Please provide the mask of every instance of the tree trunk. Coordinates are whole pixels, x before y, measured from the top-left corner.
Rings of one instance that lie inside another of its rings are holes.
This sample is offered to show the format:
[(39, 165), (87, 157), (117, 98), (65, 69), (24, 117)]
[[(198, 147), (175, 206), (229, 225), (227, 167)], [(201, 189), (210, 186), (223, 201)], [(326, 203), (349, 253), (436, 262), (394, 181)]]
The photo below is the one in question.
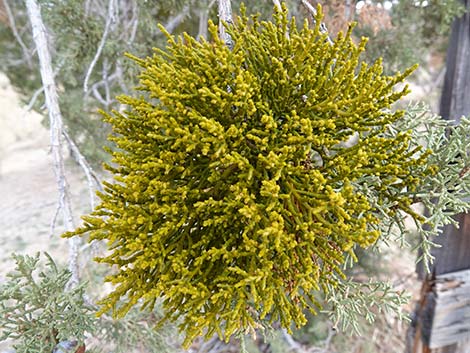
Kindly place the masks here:
[(470, 0), (463, 0), (468, 12), (463, 16), (455, 20), (452, 28), (452, 32), (447, 53), (446, 66), (446, 72), (440, 107), (440, 114), (446, 119), (459, 121), (462, 115), (466, 116), (470, 116), (470, 26)]
[[(434, 250), (435, 260), (432, 269), (432, 274), (425, 278), (420, 301), (417, 306), (408, 343), (408, 352), (417, 353), (470, 353), (470, 223), (470, 214), (462, 214), (458, 216), (459, 228), (452, 226), (445, 227), (442, 235), (437, 238), (435, 242), (442, 246)], [(440, 113), (445, 119), (454, 121), (458, 124), (462, 116), (470, 116), (470, 13), (468, 12), (463, 16), (455, 20), (453, 26), (447, 54), (445, 79), (440, 106)], [(462, 0), (469, 12), (470, 10), (470, 0)]]

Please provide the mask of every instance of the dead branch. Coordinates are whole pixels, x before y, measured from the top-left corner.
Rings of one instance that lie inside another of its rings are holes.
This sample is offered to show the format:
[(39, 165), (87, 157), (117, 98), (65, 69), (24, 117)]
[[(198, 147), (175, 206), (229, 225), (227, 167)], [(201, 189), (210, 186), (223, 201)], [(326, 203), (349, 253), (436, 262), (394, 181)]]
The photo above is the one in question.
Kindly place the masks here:
[(201, 39), (199, 38), (207, 39), (208, 31), (208, 15), (209, 9), (207, 8), (201, 8), (199, 11), (199, 25), (197, 38)]
[[(314, 21), (315, 21), (315, 17), (317, 16), (317, 11), (314, 6), (312, 6), (308, 0), (301, 0), (301, 2), (305, 7), (311, 15)], [(325, 24), (321, 22), (320, 27), (320, 32), (323, 34), (328, 34), (328, 30)], [(333, 42), (329, 36), (327, 36), (327, 41), (331, 44), (333, 44)]]
[(204, 1), (204, 5), (198, 10), (199, 18), (199, 26), (197, 38), (202, 38), (207, 39), (208, 35), (208, 18), (209, 12), (213, 5), (215, 4), (216, 0), (212, 0), (209, 4), (207, 1), (208, 0)]
[[(53, 163), (59, 194), (59, 205), (63, 218), (64, 225), (68, 231), (72, 231), (75, 227), (73, 219), (70, 198), (68, 190), (68, 186), (65, 174), (64, 160), (62, 152), (61, 136), (63, 129), (62, 117), (58, 100), (57, 88), (54, 79), (46, 31), (42, 18), (39, 5), (37, 0), (26, 0), (26, 4), (28, 16), (32, 29), (34, 42), (38, 53), (41, 75), (48, 111), (50, 126), (51, 153), (53, 158)], [(78, 261), (78, 251), (80, 239), (77, 237), (69, 239), (69, 268), (71, 276), (68, 287), (72, 287), (78, 284), (79, 280)]]
[(95, 207), (95, 190), (97, 189), (101, 192), (103, 191), (100, 179), (81, 152), (78, 147), (73, 140), (69, 135), (66, 130), (62, 130), (62, 133), (68, 145), (71, 152), (72, 156), (82, 169), (85, 175), (87, 180), (89, 193), (90, 197), (90, 204), (92, 211)]
[(322, 343), (322, 347), (314, 346), (309, 347), (305, 347), (300, 343), (295, 340), (287, 331), (285, 328), (281, 329), (282, 336), (284, 340), (289, 347), (289, 350), (296, 353), (326, 353), (330, 352), (330, 348), (331, 342), (336, 332), (330, 325), (327, 337), (325, 339)]
[(226, 31), (225, 25), (231, 25), (233, 22), (232, 18), (231, 1), (229, 0), (219, 0), (218, 17), (219, 15), (219, 36), (231, 50), (233, 47), (233, 41), (230, 35)]
[(283, 328), (281, 331), (284, 341), (286, 342), (289, 347), (291, 351), (298, 353), (306, 353), (306, 351), (302, 345), (296, 341), (294, 339), (287, 331), (287, 330)]
[(100, 92), (98, 91), (98, 87), (101, 83), (102, 84), (100, 80), (100, 83), (96, 84), (94, 84), (91, 88), (91, 89), (96, 100), (98, 100), (103, 106), (107, 106), (108, 103), (107, 102), (102, 96)]
[[(124, 94), (129, 94), (129, 90), (125, 82), (123, 77), (124, 75), (121, 62), (119, 59), (116, 63), (116, 67), (115, 72), (117, 76), (119, 86)], [(111, 81), (111, 77), (114, 75), (111, 75), (110, 78)]]
[(24, 109), (25, 115), (31, 110), (40, 94), (41, 94), (44, 92), (44, 88), (43, 86), (41, 87), (35, 91), (30, 100), (28, 104)]
[(106, 106), (106, 110), (109, 110), (109, 106), (112, 99), (111, 98), (111, 91), (109, 85), (110, 82), (109, 77), (109, 69), (110, 65), (108, 59), (104, 58), (102, 65), (102, 76), (104, 84), (105, 96)]
[[(35, 91), (26, 107), (25, 106), (24, 113), (25, 115), (32, 109), (36, 101), (40, 94), (42, 94), (44, 91), (44, 86), (41, 86), (40, 88)], [(62, 67), (65, 61), (63, 59), (59, 64), (54, 71), (53, 76), (54, 80), (55, 78)]]
[(166, 30), (170, 33), (172, 33), (176, 28), (186, 17), (189, 13), (190, 8), (188, 7), (190, 6), (185, 6), (180, 13), (172, 18), (170, 18), (166, 24), (164, 26)]
[(139, 21), (139, 8), (137, 2), (134, 2), (134, 5), (132, 9), (132, 14), (133, 14), (129, 25), (131, 28), (130, 32), (130, 36), (127, 42), (129, 45), (133, 43), (135, 39), (137, 32)]
[(106, 42), (109, 31), (112, 23), (115, 22), (115, 0), (109, 0), (108, 7), (108, 12), (105, 27), (100, 43), (93, 59), (87, 71), (84, 82), (83, 89), (86, 96), (88, 92), (88, 82), (94, 67), (96, 64), (100, 56)]
[(23, 41), (17, 29), (15, 18), (8, 2), (8, 0), (3, 0), (3, 2), (12, 32), (16, 40), (20, 46), (23, 52), (24, 57), (27, 63), (29, 68), (32, 69), (32, 63), (31, 56), (29, 52), (29, 50)]

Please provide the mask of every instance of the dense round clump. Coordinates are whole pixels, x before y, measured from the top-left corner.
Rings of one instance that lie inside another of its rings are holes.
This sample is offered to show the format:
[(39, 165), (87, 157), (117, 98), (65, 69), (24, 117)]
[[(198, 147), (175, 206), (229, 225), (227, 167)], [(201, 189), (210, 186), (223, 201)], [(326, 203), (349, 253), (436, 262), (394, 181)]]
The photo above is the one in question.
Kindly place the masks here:
[[(352, 253), (355, 246), (368, 247), (379, 238), (380, 215), (376, 205), (391, 203), (390, 213), (409, 210), (411, 200), (393, 190), (416, 187), (418, 179), (431, 172), (425, 167), (426, 155), (410, 148), (410, 135), (406, 133), (390, 134), (388, 128), (404, 115), (402, 111), (392, 112), (389, 107), (406, 93), (406, 88), (395, 93), (394, 88), (410, 71), (394, 76), (383, 76), (380, 60), (370, 67), (358, 59), (365, 46), (365, 39), (357, 47), (348, 33), (329, 43), (318, 27), (297, 29), (293, 21), (288, 22), (286, 12), (278, 12), (271, 23), (243, 16), (229, 30), (235, 45), (231, 51), (217, 35), (215, 26), (211, 25), (212, 40), (199, 42), (188, 36), (176, 40), (169, 35), (167, 51), (156, 50), (154, 57), (136, 60), (143, 68), (140, 78), (142, 98), (120, 97), (120, 101), (131, 108), (125, 113), (114, 112), (105, 118), (113, 125), (118, 150), (113, 153), (115, 166), (108, 168), (114, 175), (115, 183), (106, 183), (101, 203), (75, 234), (90, 232), (90, 239), (106, 239), (111, 252), (101, 260), (120, 269), (108, 279), (118, 287), (105, 301), (105, 308), (124, 313), (140, 300), (151, 306), (162, 296), (167, 318), (179, 321), (189, 343), (196, 335), (217, 333), (227, 339), (236, 331), (253, 329), (262, 321), (279, 321), (283, 327), (305, 324), (304, 309), (314, 310), (316, 303), (313, 293), (326, 288), (339, 273), (346, 253)], [(117, 307), (122, 298), (126, 305)]]

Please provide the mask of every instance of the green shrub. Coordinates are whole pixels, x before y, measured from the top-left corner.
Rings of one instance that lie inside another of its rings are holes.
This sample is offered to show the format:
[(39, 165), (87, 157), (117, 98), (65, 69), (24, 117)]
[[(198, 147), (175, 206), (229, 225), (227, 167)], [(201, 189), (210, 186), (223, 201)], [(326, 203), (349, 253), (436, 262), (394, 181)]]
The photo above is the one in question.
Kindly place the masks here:
[(72, 274), (66, 269), (58, 268), (52, 258), (47, 254), (47, 266), (44, 270), (38, 267), (39, 254), (33, 257), (26, 255), (13, 255), (16, 262), (16, 269), (7, 275), (7, 281), (0, 286), (0, 342), (9, 338), (15, 340), (14, 347), (17, 353), (50, 353), (59, 344), (74, 342), (78, 346), (82, 344), (86, 333), (94, 330), (95, 321), (93, 308), (86, 304), (83, 297), (85, 289), (83, 285), (67, 290), (65, 288)]
[[(346, 254), (353, 255), (354, 246), (369, 247), (381, 236), (380, 225), (384, 210), (391, 219), (402, 210), (421, 220), (410, 208), (413, 199), (410, 195), (419, 185), (419, 181), (435, 171), (427, 162), (428, 153), (411, 144), (411, 131), (390, 133), (393, 124), (403, 118), (403, 111), (391, 111), (391, 105), (407, 93), (406, 87), (398, 91), (394, 89), (414, 68), (390, 77), (383, 74), (381, 60), (370, 66), (359, 60), (367, 40), (357, 45), (351, 40), (351, 31), (337, 37), (331, 46), (319, 30), (320, 12), (314, 28), (296, 28), (294, 20), (288, 21), (286, 10), (273, 15), (273, 22), (264, 22), (242, 15), (228, 30), (235, 44), (231, 51), (218, 36), (216, 25), (210, 24), (212, 41), (199, 41), (187, 35), (177, 40), (168, 34), (167, 51), (155, 50), (154, 57), (143, 59), (132, 57), (142, 68), (140, 78), (142, 97), (121, 96), (120, 101), (130, 107), (129, 112), (105, 114), (105, 118), (113, 127), (118, 152), (112, 152), (114, 165), (106, 167), (114, 174), (114, 183), (106, 183), (101, 203), (80, 228), (67, 236), (90, 232), (90, 240), (107, 240), (110, 252), (100, 260), (120, 269), (107, 279), (117, 287), (103, 302), (103, 312), (110, 310), (121, 316), (139, 302), (150, 307), (162, 296), (167, 319), (179, 321), (189, 343), (198, 335), (210, 336), (215, 333), (228, 340), (233, 333), (255, 330), (262, 321), (278, 321), (288, 330), (292, 322), (301, 327), (306, 321), (304, 309), (314, 310), (319, 306), (312, 293), (334, 287)], [(127, 303), (119, 307), (118, 300), (126, 298)]]

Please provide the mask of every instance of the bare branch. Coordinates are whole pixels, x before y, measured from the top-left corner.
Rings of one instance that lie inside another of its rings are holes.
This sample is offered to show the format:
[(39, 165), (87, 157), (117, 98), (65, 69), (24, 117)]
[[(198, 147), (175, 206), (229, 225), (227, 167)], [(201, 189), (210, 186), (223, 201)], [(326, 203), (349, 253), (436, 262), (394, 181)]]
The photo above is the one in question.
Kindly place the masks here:
[(44, 92), (44, 88), (43, 86), (41, 87), (35, 91), (31, 98), (29, 103), (28, 104), (25, 108), (25, 115), (31, 110), (40, 94), (41, 94)]
[(233, 22), (232, 18), (231, 1), (229, 0), (219, 0), (218, 17), (219, 15), (219, 36), (231, 50), (233, 47), (233, 41), (229, 34), (226, 31), (225, 24), (230, 26)]
[(81, 153), (79, 149), (75, 143), (69, 135), (66, 130), (62, 130), (62, 133), (72, 153), (72, 156), (82, 169), (85, 175), (87, 180), (89, 193), (90, 197), (90, 204), (92, 211), (95, 207), (95, 193), (96, 187), (99, 191), (103, 192), (100, 179), (89, 164), (85, 158)]
[(57, 221), (57, 219), (60, 213), (60, 204), (57, 204), (56, 209), (54, 213), (54, 215), (51, 221), (50, 228), (50, 237), (52, 238), (55, 232), (55, 228)]
[(164, 26), (166, 30), (170, 33), (172, 33), (176, 28), (186, 17), (189, 13), (190, 8), (188, 7), (190, 6), (185, 6), (179, 14), (169, 20)]
[[(129, 90), (127, 86), (123, 77), (124, 75), (120, 60), (119, 59), (116, 63), (116, 66), (115, 73), (117, 76), (118, 83), (120, 87), (124, 94), (129, 94)], [(110, 76), (112, 77), (114, 74)]]
[(130, 44), (134, 42), (137, 32), (139, 21), (139, 19), (136, 15), (136, 18), (133, 24), (132, 31), (131, 30), (131, 35), (128, 42)]
[(215, 4), (216, 0), (212, 0), (209, 4), (208, 0), (204, 0), (204, 5), (200, 7), (198, 11), (199, 17), (199, 27), (198, 34), (197, 38), (202, 38), (207, 39), (208, 35), (208, 18), (209, 12), (213, 5)]
[(133, 12), (132, 18), (130, 22), (131, 29), (131, 33), (129, 38), (127, 42), (129, 45), (133, 43), (135, 39), (137, 32), (139, 21), (139, 8), (136, 1), (135, 3), (134, 1), (134, 5), (132, 9), (132, 14)]
[(237, 341), (231, 340), (228, 343), (221, 341), (217, 335), (213, 335), (209, 340), (203, 342), (202, 343), (203, 339), (201, 339), (201, 343), (198, 348), (194, 350), (190, 350), (189, 352), (200, 353), (213, 353), (236, 352), (240, 351)]
[[(317, 11), (314, 6), (312, 6), (308, 0), (301, 0), (302, 3), (310, 13), (314, 20), (317, 15)], [(320, 32), (323, 34), (328, 34), (328, 30), (325, 24), (321, 22), (320, 27)], [(333, 42), (329, 36), (327, 36), (327, 41), (331, 44), (333, 44)]]
[(84, 82), (83, 88), (85, 95), (88, 93), (88, 82), (90, 78), (92, 71), (98, 60), (105, 45), (111, 24), (115, 21), (115, 0), (109, 0), (108, 7), (108, 14), (106, 20), (105, 28), (98, 48), (96, 53), (87, 71)]
[(31, 67), (32, 69), (32, 63), (31, 56), (27, 47), (23, 41), (17, 29), (15, 19), (12, 11), (10, 6), (9, 5), (8, 0), (3, 0), (4, 5), (8, 18), (12, 32), (16, 40), (21, 47), (26, 61), (30, 69)]
[(107, 58), (104, 58), (102, 65), (102, 76), (104, 85), (105, 93), (106, 106), (106, 110), (109, 110), (109, 106), (111, 101), (111, 91), (109, 86), (109, 82), (110, 83), (108, 74), (109, 70), (109, 62)]
[(308, 0), (301, 0), (302, 3), (307, 9), (311, 14), (313, 17), (317, 16), (317, 12), (314, 6), (311, 5)]
[(330, 350), (331, 341), (336, 334), (338, 332), (332, 327), (334, 326), (330, 325), (329, 328), (327, 337), (324, 342), (324, 344), (323, 353), (328, 353)]
[(281, 4), (279, 0), (273, 0), (274, 5), (276, 6), (278, 10), (281, 10), (282, 8)]
[(294, 338), (288, 333), (286, 329), (282, 328), (284, 329), (281, 330), (284, 341), (287, 343), (291, 351), (293, 351), (297, 353), (305, 353), (306, 351), (301, 344), (294, 340)]
[(197, 38), (202, 38), (207, 39), (208, 31), (208, 15), (209, 9), (207, 8), (203, 8), (199, 10), (199, 26)]
[(106, 82), (104, 78), (100, 81), (95, 82), (91, 87), (91, 91), (92, 91), (95, 97), (99, 102), (105, 106), (110, 104), (115, 100), (111, 99), (107, 102), (105, 98), (99, 93), (98, 89), (106, 85), (110, 85), (116, 79), (121, 90), (124, 94), (128, 94), (129, 90), (123, 77), (124, 73), (122, 67), (121, 61), (117, 60), (115, 63), (115, 68), (114, 72), (110, 75), (106, 77)]
[(102, 84), (101, 80), (100, 82), (97, 83), (93, 85), (91, 89), (92, 89), (93, 95), (103, 106), (107, 106), (107, 101), (103, 98), (101, 94), (98, 90), (98, 86)]
[[(28, 15), (32, 28), (34, 42), (38, 53), (41, 75), (48, 111), (50, 126), (50, 131), (51, 151), (53, 159), (54, 170), (59, 193), (59, 206), (62, 213), (64, 225), (68, 231), (74, 230), (75, 226), (73, 220), (70, 198), (68, 191), (68, 186), (65, 173), (64, 161), (62, 151), (61, 137), (63, 129), (62, 117), (58, 100), (57, 88), (54, 79), (51, 62), (51, 58), (48, 45), (46, 30), (42, 19), (39, 5), (36, 0), (26, 0), (26, 4)], [(78, 284), (79, 280), (78, 265), (78, 250), (80, 239), (77, 237), (69, 239), (69, 269), (72, 275), (67, 287), (72, 287)]]
[[(26, 107), (25, 107), (24, 111), (24, 115), (30, 111), (33, 107), (36, 101), (40, 94), (42, 94), (44, 91), (44, 86), (41, 86), (40, 88), (35, 91)], [(63, 59), (59, 64), (54, 71), (53, 77), (55, 78), (62, 67), (65, 61)]]

